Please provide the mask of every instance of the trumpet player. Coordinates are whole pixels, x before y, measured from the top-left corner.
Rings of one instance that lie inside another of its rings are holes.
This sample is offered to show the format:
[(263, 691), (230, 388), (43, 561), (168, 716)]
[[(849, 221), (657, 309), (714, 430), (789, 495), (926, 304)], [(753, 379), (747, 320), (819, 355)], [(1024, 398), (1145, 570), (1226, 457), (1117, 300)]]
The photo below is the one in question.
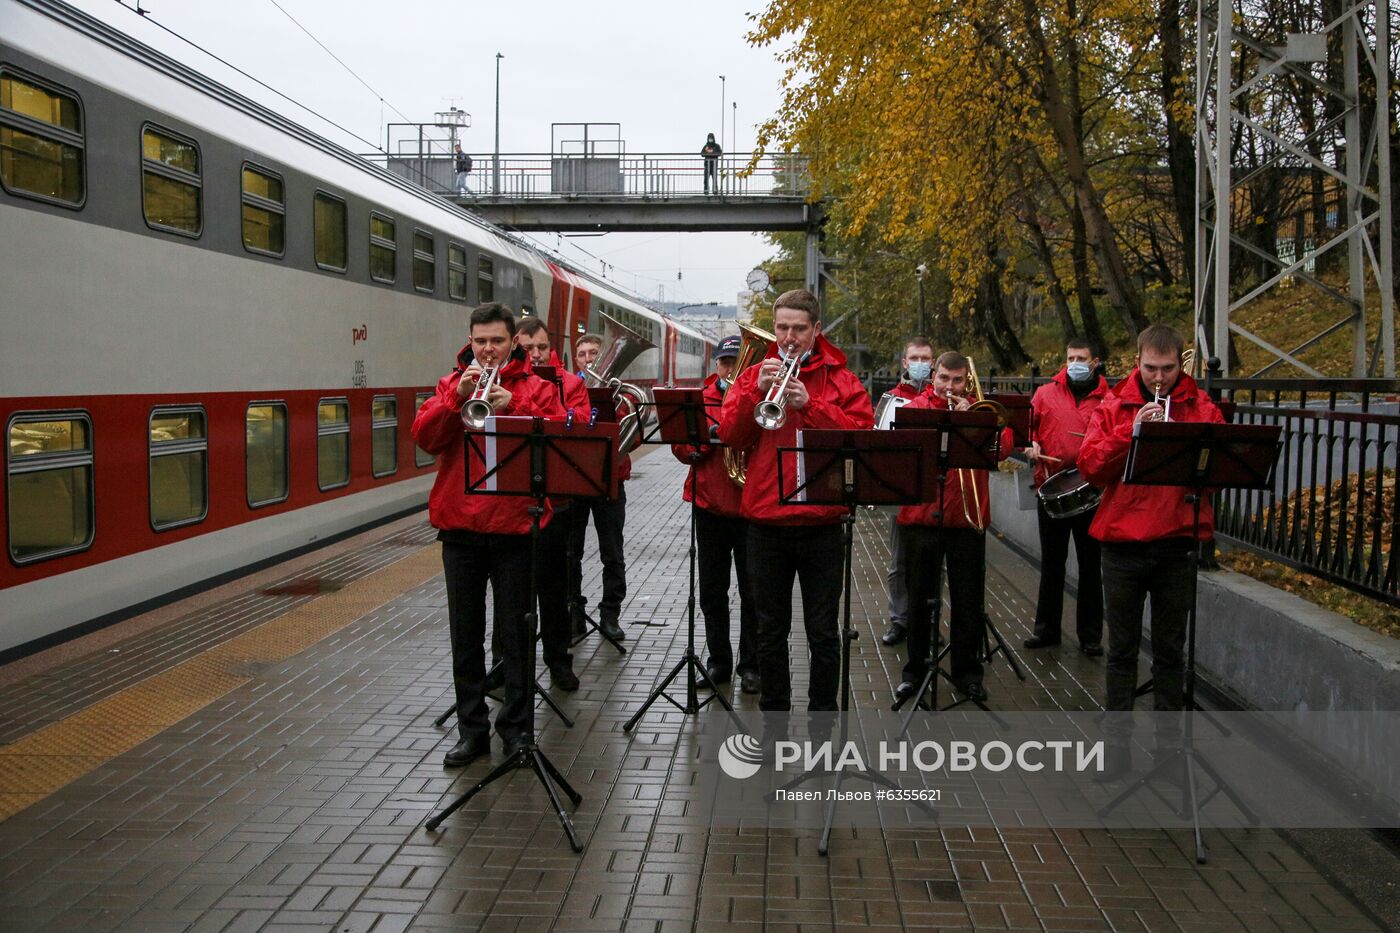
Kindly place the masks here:
[[(891, 514), (890, 530), (891, 559), (887, 575), (889, 595), (888, 603), (889, 627), (881, 639), (884, 645), (891, 646), (901, 644), (906, 638), (908, 622), (908, 600), (907, 583), (901, 568), (902, 543), (896, 514)], [(901, 361), (901, 379), (888, 394), (891, 398), (890, 405), (906, 404), (926, 392), (930, 385), (934, 356), (932, 345), (922, 335), (907, 339)], [(877, 418), (877, 427), (889, 427)]]
[[(932, 631), (931, 599), (941, 598), (942, 567), (946, 562), (951, 606), (949, 618), (950, 672), (954, 687), (967, 698), (982, 703), (987, 699), (979, 653), (985, 628), (985, 533), (990, 521), (989, 479), (985, 470), (953, 470), (945, 480), (941, 501), (905, 506), (898, 511), (909, 603), (908, 660), (895, 696), (902, 699), (913, 695), (927, 672)], [(967, 395), (971, 365), (967, 357), (955, 351), (941, 353), (935, 364), (931, 390), (908, 404), (908, 408), (967, 410), (974, 402)], [(1010, 456), (1014, 435), (1008, 427), (1001, 432), (999, 458)]]
[[(747, 558), (748, 525), (741, 513), (741, 487), (732, 480), (719, 447), (709, 446), (672, 445), (672, 452), (681, 463), (694, 464), (693, 478), (687, 482), (682, 499), (696, 502), (696, 537), (699, 584), (699, 605), (704, 618), (707, 653), (706, 671), (715, 684), (727, 683), (737, 672), (744, 693), (757, 693), (760, 681), (757, 657), (757, 622)], [(738, 335), (722, 339), (715, 354), (715, 371), (705, 381), (703, 390), (708, 415), (717, 419), (742, 345)], [(737, 666), (731, 641), (729, 592), (731, 559), (737, 579), (740, 601)]]
[[(626, 567), (624, 551), (624, 532), (626, 516), (625, 481), (631, 477), (631, 455), (623, 452), (618, 465), (618, 498), (582, 500), (571, 509), (570, 531), (575, 564), (568, 571), (574, 574), (573, 589), (576, 601), (573, 634), (582, 634), (585, 628), (581, 613), (586, 601), (582, 594), (582, 558), (590, 515), (594, 522), (602, 566), (602, 595), (598, 605), (598, 626), (604, 634), (615, 641), (625, 640), (626, 636), (619, 624), (621, 606), (626, 594)], [(601, 336), (589, 333), (578, 337), (574, 347), (575, 367), (580, 377), (597, 362), (603, 343)], [(618, 411), (614, 415), (619, 418), (624, 412)]]
[[(1104, 604), (1108, 636), (1105, 709), (1109, 711), (1131, 711), (1134, 704), (1144, 601), (1150, 594), (1153, 701), (1156, 712), (1181, 710), (1184, 698), (1184, 643), (1192, 589), (1193, 510), (1186, 487), (1127, 485), (1121, 482), (1135, 424), (1166, 419), (1168, 403), (1171, 421), (1223, 423), (1222, 413), (1182, 367), (1183, 337), (1170, 326), (1159, 324), (1144, 329), (1137, 338), (1137, 368), (1109, 392), (1090, 419), (1078, 462), (1084, 477), (1104, 491), (1089, 533), (1101, 543)], [(1109, 739), (1104, 769), (1097, 780), (1111, 780), (1131, 768), (1130, 718), (1109, 716), (1104, 727)], [(1213, 511), (1208, 497), (1201, 505), (1200, 541), (1213, 535)], [(1174, 754), (1178, 735), (1161, 729), (1156, 737), (1158, 753)]]
[[(1037, 497), (1037, 520), (1041, 554), (1041, 577), (1032, 635), (1023, 644), (1030, 650), (1060, 644), (1064, 596), (1065, 569), (1070, 541), (1073, 537), (1079, 572), (1076, 630), (1080, 651), (1088, 656), (1101, 657), (1103, 620), (1099, 546), (1089, 532), (1095, 512), (1094, 508), (1071, 518), (1054, 518)], [(1032, 399), (1033, 421), (1032, 435), (1033, 485), (1038, 489), (1052, 474), (1075, 467), (1089, 419), (1108, 392), (1108, 382), (1097, 372), (1099, 361), (1090, 342), (1082, 337), (1067, 341), (1065, 367), (1047, 384), (1037, 389)]]
[[(489, 752), (489, 720), (485, 698), (485, 599), (488, 582), (492, 590), (494, 630), (501, 635), (505, 677), (505, 695), (494, 724), (509, 753), (531, 737), (532, 688), (524, 681), (523, 659), (533, 650), (534, 632), (526, 631), (530, 562), (531, 497), (467, 495), (465, 453), (463, 441), (463, 409), (471, 400), (484, 400), (495, 414), (534, 416), (563, 420), (564, 413), (556, 388), (533, 374), (523, 352), (514, 347), (515, 317), (504, 305), (489, 302), (474, 309), (470, 317), (470, 343), (457, 355), (458, 367), (440, 380), (434, 396), (423, 404), (414, 420), (412, 432), (419, 447), (437, 457), (438, 472), (429, 499), (429, 514), (442, 546), (460, 741), (445, 754), (444, 766), (459, 767)], [(496, 373), (488, 391), (480, 391), (490, 370)], [(548, 509), (541, 520), (547, 530), (551, 515)], [(472, 473), (478, 475), (483, 466), (477, 462)]]
[(795, 506), (779, 504), (778, 447), (794, 447), (797, 431), (803, 428), (872, 429), (873, 413), (869, 397), (859, 379), (845, 367), (846, 356), (821, 334), (818, 299), (811, 292), (798, 289), (781, 294), (774, 305), (773, 344), (760, 364), (748, 367), (724, 397), (719, 434), (725, 443), (747, 455), (747, 476), (741, 499), (741, 514), (750, 522), (747, 549), (758, 623), (758, 662), (761, 682), (759, 707), (767, 712), (791, 710), (791, 688), (788, 646), (792, 617), (793, 577), (799, 580), (810, 660), (809, 711), (836, 711), (840, 658), (838, 607), (842, 585), (842, 519), (846, 510), (839, 506)]

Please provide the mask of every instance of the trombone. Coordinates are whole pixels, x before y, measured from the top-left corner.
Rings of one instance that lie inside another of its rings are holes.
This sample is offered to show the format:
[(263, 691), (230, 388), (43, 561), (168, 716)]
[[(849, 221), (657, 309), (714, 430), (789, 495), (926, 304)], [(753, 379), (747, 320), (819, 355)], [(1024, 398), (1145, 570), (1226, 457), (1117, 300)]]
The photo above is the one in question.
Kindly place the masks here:
[[(967, 356), (968, 370), (967, 391), (974, 400), (967, 411), (990, 411), (995, 415), (998, 442), (1002, 431), (1009, 423), (1010, 417), (1007, 408), (999, 402), (985, 398), (975, 367), (973, 359)], [(985, 531), (986, 526), (982, 521), (982, 512), (980, 498), (975, 476), (969, 475), (971, 471), (965, 468), (960, 468), (955, 471), (958, 475), (959, 489), (964, 517), (968, 525), (979, 531)], [(969, 511), (967, 501), (969, 484), (971, 488), (973, 504), (972, 515)]]

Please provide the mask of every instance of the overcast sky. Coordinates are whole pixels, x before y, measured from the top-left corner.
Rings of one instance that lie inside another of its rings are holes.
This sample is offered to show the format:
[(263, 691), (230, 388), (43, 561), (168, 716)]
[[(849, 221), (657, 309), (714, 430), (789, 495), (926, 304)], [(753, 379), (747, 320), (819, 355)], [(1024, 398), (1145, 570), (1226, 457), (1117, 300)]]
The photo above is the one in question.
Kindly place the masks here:
[[(425, 122), (454, 105), (472, 114), (472, 126), (462, 137), (469, 152), (491, 152), (494, 133), (495, 53), (501, 52), (501, 152), (549, 152), (551, 122), (619, 122), (628, 152), (698, 152), (708, 131), (720, 136), (721, 74), (725, 75), (725, 152), (747, 151), (754, 143), (754, 126), (775, 110), (781, 69), (770, 50), (747, 45), (748, 13), (760, 10), (759, 0), (710, 0), (682, 3), (671, 0), (612, 0), (608, 3), (410, 0), (374, 5), (325, 0), (276, 0), (280, 5), (378, 93), (372, 93), (308, 37), (270, 0), (140, 0), (153, 19), (369, 141), (383, 145), (383, 122)], [(565, 237), (564, 255), (598, 273), (601, 264), (566, 244), (572, 243), (613, 265), (609, 278), (654, 300), (663, 286), (666, 300), (733, 302), (747, 272), (771, 252), (757, 234), (711, 233), (707, 234), (611, 234), (600, 237)], [(110, 0), (69, 0), (86, 11), (356, 151), (367, 151), (366, 145), (259, 88)], [(737, 105), (737, 147), (730, 137)]]

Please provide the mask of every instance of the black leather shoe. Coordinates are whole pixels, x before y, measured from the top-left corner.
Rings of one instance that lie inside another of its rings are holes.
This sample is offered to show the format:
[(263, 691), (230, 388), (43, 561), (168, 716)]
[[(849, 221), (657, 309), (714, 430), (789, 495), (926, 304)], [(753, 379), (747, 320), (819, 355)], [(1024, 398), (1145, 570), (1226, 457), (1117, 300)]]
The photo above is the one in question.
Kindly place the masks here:
[(610, 620), (604, 619), (599, 623), (599, 627), (603, 635), (615, 641), (621, 641), (626, 639), (626, 634), (619, 625), (616, 620)]
[(911, 681), (904, 681), (899, 684), (895, 691), (895, 696), (897, 700), (904, 700), (913, 697), (918, 687), (917, 684)]
[(893, 622), (881, 639), (884, 645), (889, 646), (894, 646), (902, 643), (906, 640), (907, 634), (907, 629), (905, 625), (897, 622)]
[(571, 618), (571, 637), (574, 639), (582, 638), (588, 634), (588, 629), (586, 621), (582, 615)]
[(968, 699), (975, 702), (982, 703), (986, 702), (988, 698), (988, 694), (981, 680), (969, 680), (961, 682), (954, 682), (954, 687)]
[(712, 664), (705, 666), (706, 673), (711, 681), (717, 688), (728, 684), (732, 681), (732, 672), (721, 668)]
[(1105, 750), (1105, 762), (1103, 770), (1092, 776), (1092, 780), (1096, 783), (1108, 783), (1121, 779), (1131, 771), (1132, 763), (1132, 755), (1131, 748), (1126, 745), (1108, 744)]
[(761, 688), (761, 682), (760, 675), (754, 671), (746, 671), (741, 676), (741, 688), (744, 693), (749, 694), (757, 694)]
[(1103, 656), (1105, 652), (1101, 644), (1097, 642), (1091, 643), (1081, 643), (1080, 648), (1081, 653), (1090, 657), (1096, 657)]
[(564, 664), (556, 664), (549, 667), (552, 685), (567, 692), (572, 692), (578, 690), (580, 685), (579, 679), (572, 670), (570, 665)]
[(481, 735), (461, 740), (445, 754), (443, 763), (445, 767), (461, 767), (466, 765), (477, 758), (489, 753), (489, 736)]
[(492, 693), (501, 690), (505, 684), (505, 677), (504, 666), (495, 666), (493, 670), (488, 671), (488, 673), (483, 684), (483, 691), (487, 693)]
[(1058, 646), (1061, 643), (1059, 638), (1051, 638), (1039, 635), (1033, 635), (1024, 640), (1023, 644), (1025, 648), (1030, 649)]

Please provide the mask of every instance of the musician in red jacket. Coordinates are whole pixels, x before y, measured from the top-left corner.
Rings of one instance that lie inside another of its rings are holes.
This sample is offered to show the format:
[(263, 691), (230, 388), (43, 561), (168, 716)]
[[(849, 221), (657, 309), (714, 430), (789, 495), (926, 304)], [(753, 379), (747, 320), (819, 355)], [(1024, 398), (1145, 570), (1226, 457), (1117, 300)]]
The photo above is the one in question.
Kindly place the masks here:
[[(485, 597), (488, 581), (492, 589), (494, 627), (502, 635), (505, 676), (504, 702), (496, 715), (496, 728), (509, 754), (531, 739), (533, 686), (524, 681), (523, 659), (533, 653), (534, 631), (526, 631), (530, 561), (531, 497), (466, 494), (466, 456), (462, 410), (486, 368), (496, 367), (498, 376), (485, 398), (497, 414), (533, 416), (562, 420), (564, 414), (556, 388), (533, 374), (524, 353), (514, 346), (515, 318), (510, 310), (497, 302), (475, 308), (470, 315), (471, 343), (458, 354), (458, 366), (438, 383), (435, 396), (424, 403), (414, 419), (413, 436), (419, 447), (437, 457), (438, 473), (429, 500), (430, 520), (442, 545), (460, 741), (444, 757), (445, 766), (461, 766), (489, 751), (489, 721), (485, 698)], [(472, 476), (480, 475), (483, 465), (473, 457)], [(548, 508), (540, 521), (547, 527), (551, 516)]]
[[(741, 488), (730, 478), (721, 448), (709, 445), (672, 445), (672, 452), (680, 462), (694, 465), (692, 477), (688, 477), (682, 499), (696, 502), (695, 524), (699, 586), (699, 604), (703, 615), (708, 656), (706, 671), (715, 684), (727, 683), (737, 671), (744, 693), (758, 693), (760, 681), (757, 654), (757, 621), (747, 562), (748, 525), (741, 513)], [(741, 346), (741, 338), (731, 335), (720, 342), (715, 355), (716, 371), (704, 381), (704, 395), (708, 415), (717, 420)], [(731, 558), (737, 579), (740, 599), (738, 660), (735, 666), (730, 631), (730, 576)]]
[[(1060, 644), (1066, 563), (1071, 536), (1074, 542), (1079, 570), (1076, 628), (1080, 651), (1089, 656), (1102, 656), (1103, 611), (1099, 544), (1089, 533), (1095, 508), (1069, 518), (1053, 518), (1037, 496), (1037, 516), (1041, 555), (1041, 576), (1033, 633), (1023, 644), (1030, 650)], [(1066, 344), (1066, 365), (1049, 383), (1037, 389), (1032, 399), (1032, 456), (1035, 460), (1033, 485), (1037, 490), (1052, 474), (1075, 467), (1090, 417), (1109, 390), (1107, 381), (1097, 372), (1099, 361), (1089, 340), (1075, 337)]]
[[(1123, 484), (1122, 478), (1136, 423), (1166, 419), (1167, 407), (1154, 399), (1169, 399), (1169, 421), (1224, 423), (1220, 410), (1182, 367), (1183, 337), (1169, 326), (1158, 324), (1144, 329), (1138, 336), (1137, 368), (1105, 397), (1090, 421), (1078, 462), (1084, 476), (1104, 491), (1090, 532), (1102, 545), (1102, 571), (1108, 643), (1105, 708), (1110, 711), (1132, 711), (1135, 697), (1144, 600), (1150, 594), (1152, 614), (1151, 637), (1154, 710), (1181, 710), (1184, 699), (1184, 644), (1192, 587), (1190, 551), (1213, 534), (1213, 510), (1208, 498), (1201, 504), (1199, 538), (1193, 538), (1193, 506), (1186, 501), (1189, 488)], [(1132, 724), (1123, 717), (1108, 717), (1105, 728), (1110, 737), (1102, 780), (1123, 775), (1132, 762), (1126, 735)]]
[[(889, 597), (888, 602), (889, 628), (882, 637), (883, 645), (897, 646), (905, 640), (908, 623), (908, 599), (907, 582), (902, 569), (902, 543), (896, 514), (892, 514), (890, 525), (891, 558), (887, 574)], [(929, 387), (935, 354), (929, 341), (920, 335), (907, 339), (901, 363), (902, 372), (900, 381), (890, 390), (889, 395), (907, 402), (925, 393)], [(890, 424), (877, 424), (877, 428), (889, 428), (893, 420), (888, 417)]]
[[(800, 581), (811, 667), (808, 710), (836, 711), (840, 658), (838, 607), (843, 583), (842, 506), (784, 505), (779, 502), (777, 448), (795, 446), (797, 432), (803, 428), (871, 429), (874, 421), (870, 399), (859, 379), (845, 367), (846, 356), (821, 335), (818, 300), (811, 292), (799, 289), (784, 293), (775, 301), (773, 330), (777, 339), (762, 363), (748, 367), (724, 397), (719, 435), (726, 444), (747, 454), (747, 479), (741, 496), (741, 513), (749, 522), (748, 559), (758, 620), (758, 659), (761, 681), (760, 710), (785, 711), (792, 707), (788, 646), (792, 613), (791, 596), (794, 576)], [(767, 431), (755, 422), (755, 408), (776, 383), (787, 359), (799, 361), (797, 375), (788, 382), (783, 397), (787, 420), (778, 428)]]
[[(554, 686), (569, 692), (579, 689), (579, 681), (572, 667), (570, 611), (565, 587), (550, 585), (539, 587), (540, 631), (544, 660)], [(527, 353), (531, 367), (553, 367), (554, 384), (566, 413), (573, 410), (576, 421), (586, 423), (590, 415), (589, 397), (583, 380), (565, 368), (552, 347), (550, 334), (542, 319), (530, 315), (519, 322), (515, 341)], [(541, 566), (549, 568), (564, 567), (567, 560), (567, 542), (572, 510), (572, 500), (551, 500), (554, 511), (552, 520), (541, 539)], [(500, 657), (498, 640), (493, 634), (493, 656)]]
[[(985, 592), (986, 530), (990, 523), (989, 479), (987, 470), (950, 469), (940, 500), (901, 507), (898, 514), (909, 600), (908, 660), (895, 696), (901, 699), (912, 697), (928, 670), (932, 617), (930, 600), (941, 597), (941, 566), (947, 564), (951, 611), (949, 615), (950, 673), (954, 685), (964, 696), (979, 703), (987, 700), (979, 651), (985, 629)], [(956, 351), (946, 351), (937, 358), (930, 390), (905, 407), (967, 411), (973, 400), (967, 397), (969, 359)], [(1015, 438), (1010, 428), (1004, 429), (999, 439), (999, 460), (1009, 457)]]

